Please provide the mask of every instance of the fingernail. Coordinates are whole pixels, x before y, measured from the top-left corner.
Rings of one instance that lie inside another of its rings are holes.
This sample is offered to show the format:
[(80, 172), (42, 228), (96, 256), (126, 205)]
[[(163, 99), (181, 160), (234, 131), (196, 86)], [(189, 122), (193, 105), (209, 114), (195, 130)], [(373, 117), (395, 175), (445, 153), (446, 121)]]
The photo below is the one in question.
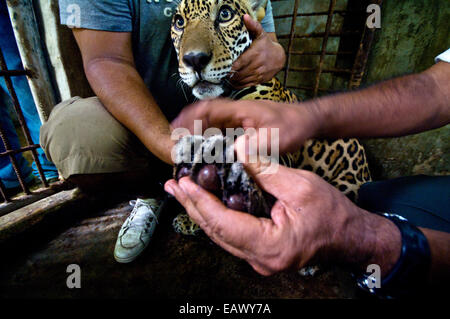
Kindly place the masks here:
[(172, 188), (168, 186), (166, 186), (165, 189), (166, 192), (173, 196), (174, 196), (174, 192)]
[(165, 191), (173, 196), (174, 196), (174, 191), (170, 185), (170, 181), (167, 181), (164, 186)]

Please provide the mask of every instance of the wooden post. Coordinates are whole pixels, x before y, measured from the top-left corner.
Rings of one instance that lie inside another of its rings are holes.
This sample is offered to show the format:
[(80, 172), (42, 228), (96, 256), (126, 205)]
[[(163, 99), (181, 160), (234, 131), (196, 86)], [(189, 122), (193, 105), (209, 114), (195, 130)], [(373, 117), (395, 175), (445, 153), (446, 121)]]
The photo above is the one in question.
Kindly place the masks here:
[(42, 123), (46, 121), (51, 111), (57, 100), (50, 76), (49, 75), (39, 32), (39, 27), (36, 21), (33, 6), (31, 0), (23, 0), (19, 1), (13, 0), (6, 0), (17, 44), (19, 50), (23, 65), (26, 70), (30, 71), (31, 75), (27, 77), (34, 100)]

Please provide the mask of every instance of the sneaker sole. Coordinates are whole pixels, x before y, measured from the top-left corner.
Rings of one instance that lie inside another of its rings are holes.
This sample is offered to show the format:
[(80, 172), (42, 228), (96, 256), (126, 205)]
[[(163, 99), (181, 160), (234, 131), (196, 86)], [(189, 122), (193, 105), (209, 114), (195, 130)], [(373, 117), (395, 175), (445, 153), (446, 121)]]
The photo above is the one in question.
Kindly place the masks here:
[(139, 255), (134, 256), (126, 258), (121, 258), (117, 256), (114, 253), (114, 259), (119, 263), (129, 263), (136, 259)]
[(114, 252), (114, 258), (117, 262), (122, 263), (129, 263), (135, 260), (146, 248), (150, 242), (151, 241), (151, 237), (149, 240), (142, 249), (141, 251), (140, 251), (135, 255), (125, 258), (118, 257)]

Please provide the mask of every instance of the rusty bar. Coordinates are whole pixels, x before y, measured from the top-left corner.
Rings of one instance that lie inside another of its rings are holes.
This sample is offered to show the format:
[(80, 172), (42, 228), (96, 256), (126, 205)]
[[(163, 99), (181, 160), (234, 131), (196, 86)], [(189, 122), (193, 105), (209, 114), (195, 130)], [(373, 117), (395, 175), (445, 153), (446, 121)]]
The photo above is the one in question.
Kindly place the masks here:
[(5, 203), (8, 203), (9, 202), (9, 198), (7, 194), (6, 189), (2, 181), (0, 179), (0, 193), (2, 196)]
[[(352, 69), (352, 73), (350, 78), (348, 88), (353, 89), (359, 87), (361, 83), (364, 74), (368, 59), (371, 46), (373, 42), (375, 31), (374, 29), (370, 29), (364, 26), (364, 30), (362, 34), (361, 38)], [(375, 1), (375, 4), (381, 5), (383, 0)]]
[(35, 144), (26, 147), (22, 147), (18, 149), (9, 151), (7, 151), (0, 153), (0, 157), (6, 156), (13, 155), (20, 153), (26, 152), (27, 151), (31, 151), (29, 150), (40, 148), (40, 146), (39, 144)]
[[(331, 68), (322, 68), (321, 72), (324, 73), (340, 73), (351, 74), (353, 70), (349, 69)], [(289, 69), (290, 71), (303, 72), (312, 72), (317, 71), (317, 68), (311, 67), (290, 67)]]
[(290, 35), (289, 39), (287, 53), (286, 66), (283, 83), (285, 87), (288, 79), (289, 67), (291, 60), (291, 54), (295, 32), (296, 21), (300, 0), (295, 0), (292, 16), (291, 26)]
[(31, 75), (31, 73), (27, 70), (0, 70), (0, 77), (3, 76), (14, 76)]
[(313, 93), (313, 97), (316, 97), (318, 93), (318, 90), (320, 82), (320, 77), (321, 75), (324, 62), (324, 59), (327, 46), (329, 35), (331, 28), (332, 20), (333, 16), (333, 12), (336, 4), (336, 0), (331, 0), (330, 5), (328, 10), (328, 14), (325, 32), (324, 37), (322, 43), (322, 54), (321, 52), (319, 63), (315, 80), (314, 90)]
[[(30, 194), (30, 192), (24, 181), (24, 179), (21, 173), (17, 164), (16, 158), (12, 155), (10, 154), (9, 156), (14, 171), (15, 171), (17, 178), (18, 176), (19, 183), (22, 189), (26, 194)], [(11, 147), (6, 135), (0, 122), (0, 137), (4, 145), (6, 151), (10, 151)], [(1, 49), (0, 52), (1, 54)]]
[[(4, 76), (5, 83), (8, 89), (11, 98), (13, 103), (14, 108), (17, 114), (19, 122), (23, 132), (25, 138), (28, 145), (26, 146), (34, 145), (24, 117), (15, 91), (10, 77), (8, 75)], [(37, 155), (36, 149), (31, 149), (32, 156), (37, 168), (42, 182), (45, 187), (48, 187), (48, 183), (43, 172), (40, 162)], [(7, 70), (7, 66), (4, 58), (2, 50), (0, 48), (0, 70)], [(12, 149), (6, 149), (6, 151), (10, 151)], [(12, 155), (9, 157), (14, 158)], [(23, 183), (23, 180), (20, 182)]]
[[(354, 36), (362, 33), (361, 32), (360, 30), (358, 31), (354, 31), (334, 32), (329, 32), (328, 37), (335, 37), (350, 36)], [(297, 34), (292, 38), (312, 38), (323, 37), (325, 36), (325, 32), (312, 32), (314, 33), (302, 34)], [(277, 35), (278, 40), (279, 39), (289, 39), (291, 35), (289, 34), (286, 34), (282, 35)]]
[[(291, 54), (294, 55), (320, 55), (321, 53), (321, 51), (309, 51), (311, 52), (305, 51), (291, 51)], [(331, 51), (326, 51), (325, 54), (328, 55), (350, 55), (354, 54), (354, 52), (348, 51), (344, 51), (338, 52), (340, 51), (335, 51), (329, 52)]]
[[(298, 89), (308, 91), (313, 91), (314, 89), (314, 87), (298, 86), (288, 86), (285, 88), (292, 89)], [(326, 89), (320, 88), (319, 87), (319, 91), (324, 92), (333, 92), (333, 90)]]
[(359, 87), (361, 83), (368, 57), (369, 52), (366, 48), (370, 47), (373, 40), (374, 31), (367, 28), (364, 31), (354, 62), (348, 87), (349, 89), (353, 89)]
[[(324, 11), (322, 12), (317, 12), (301, 13), (297, 13), (298, 18), (299, 17), (314, 16), (328, 15), (328, 11)], [(356, 11), (340, 10), (336, 10), (332, 13), (334, 14), (338, 14), (342, 15), (354, 13), (363, 13), (358, 11)], [(279, 15), (272, 17), (275, 19), (289, 18), (293, 16), (290, 14), (285, 14), (283, 15)]]

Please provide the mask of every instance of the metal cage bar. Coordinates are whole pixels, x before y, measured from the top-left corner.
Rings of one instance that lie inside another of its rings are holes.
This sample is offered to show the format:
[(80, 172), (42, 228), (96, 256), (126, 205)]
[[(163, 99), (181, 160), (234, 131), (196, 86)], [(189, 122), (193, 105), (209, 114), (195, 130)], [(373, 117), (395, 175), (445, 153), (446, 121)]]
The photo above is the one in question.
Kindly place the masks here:
[[(313, 16), (328, 15), (328, 11), (323, 11), (321, 12), (300, 13), (297, 13), (297, 16)], [(335, 10), (333, 14), (338, 14), (343, 16), (347, 14), (361, 13), (363, 13), (359, 11), (341, 10)], [(275, 19), (289, 18), (293, 16), (289, 14), (285, 14), (283, 15), (275, 15), (274, 18)]]
[(8, 202), (8, 198), (6, 189), (2, 181), (0, 179), (0, 193), (5, 202)]
[[(6, 151), (6, 156), (9, 156), (13, 169), (18, 179), (20, 185), (22, 189), (26, 194), (30, 194), (30, 192), (26, 184), (18, 166), (15, 156), (10, 152), (12, 149), (9, 141), (1, 125), (0, 126), (0, 137), (2, 141)], [(4, 198), (5, 202), (9, 200), (5, 189), (3, 183), (2, 184), (2, 194)]]
[[(3, 182), (0, 179), (0, 198), (3, 198), (4, 202), (15, 206), (20, 206), (25, 202), (31, 202), (42, 190), (35, 192), (31, 192), (24, 179), (18, 167), (15, 155), (26, 152), (30, 152), (32, 159), (36, 166), (42, 184), (45, 192), (52, 192), (52, 188), (58, 183), (53, 183), (51, 188), (45, 176), (40, 162), (38, 157), (37, 150), (40, 146), (39, 144), (34, 144), (18, 99), (11, 77), (18, 76), (27, 76), (27, 78), (30, 88), (41, 122), (46, 120), (51, 109), (56, 103), (56, 97), (48, 71), (41, 39), (39, 34), (39, 30), (34, 11), (32, 0), (15, 1), (11, 0), (7, 0), (6, 2), (14, 34), (24, 68), (24, 70), (8, 70), (3, 54), (0, 47), (0, 77), (4, 78), (7, 89), (25, 141), (19, 148), (13, 149), (3, 129), (0, 126), (0, 131), (1, 139), (5, 147), (5, 151), (0, 153), (0, 157), (9, 157), (21, 188), (25, 194), (30, 195), (24, 200), (20, 200), (9, 203), (11, 195), (7, 190)], [(11, 208), (2, 204), (0, 208), (2, 212)]]
[[(347, 31), (345, 32), (330, 32), (326, 35), (325, 36), (325, 32), (316, 32), (304, 34), (296, 34), (292, 36), (294, 38), (322, 38), (326, 36), (327, 38), (330, 37), (335, 37), (352, 36), (357, 35), (361, 33), (360, 31)], [(276, 37), (279, 39), (285, 39), (290, 38), (292, 34), (284, 34), (286, 35), (280, 35)]]
[[(365, 26), (358, 49), (356, 54), (351, 76), (349, 83), (349, 89), (353, 89), (359, 87), (361, 83), (366, 67), (369, 55), (370, 50), (374, 37), (375, 33), (375, 29), (370, 29)], [(382, 4), (382, 0), (375, 0), (377, 1), (372, 1), (372, 3), (380, 5)]]
[(329, 33), (330, 33), (333, 16), (334, 9), (336, 4), (336, 0), (331, 0), (330, 5), (328, 10), (328, 14), (327, 19), (325, 32), (322, 43), (322, 48), (318, 67), (316, 75), (315, 80), (313, 95), (317, 96), (318, 91), (320, 82), (320, 75), (321, 77), (323, 67), (325, 54), (328, 42)]
[[(36, 151), (39, 145), (33, 143), (32, 139), (17, 97), (13, 84), (11, 80), (11, 76), (28, 75), (30, 73), (26, 70), (8, 70), (1, 47), (0, 50), (0, 76), (3, 77), (14, 107), (21, 128), (27, 144), (25, 147), (21, 147), (17, 149), (12, 149), (11, 145), (3, 129), (0, 124), (0, 136), (5, 148), (5, 152), (0, 153), (0, 157), (7, 156), (9, 157), (15, 173), (22, 189), (26, 194), (30, 194), (30, 191), (18, 166), (15, 156), (16, 154), (30, 151), (34, 162), (35, 162), (41, 181), (44, 187), (48, 187), (49, 185), (43, 172), (43, 170)], [(5, 202), (10, 201), (3, 183), (0, 183), (0, 192)]]
[(292, 16), (290, 34), (287, 52), (286, 66), (283, 83), (285, 87), (287, 84), (288, 75), (289, 71), (289, 67), (291, 60), (291, 56), (292, 52), (293, 42), (295, 34), (296, 19), (297, 17), (298, 9), (300, 2), (300, 0), (295, 0)]
[[(348, 28), (344, 28), (344, 25), (338, 30), (332, 30), (334, 16), (339, 15), (344, 18), (344, 23), (349, 19), (356, 17), (360, 20), (365, 17), (365, 6), (368, 5), (369, 1), (365, 1), (357, 2), (349, 0), (347, 4), (347, 8), (343, 10), (336, 10), (336, 0), (329, 0), (328, 11), (308, 12), (298, 12), (300, 5), (300, 1), (296, 0), (293, 4), (293, 9), (291, 14), (284, 14), (274, 15), (275, 20), (290, 18), (290, 33), (277, 35), (278, 39), (288, 40), (286, 50), (286, 64), (284, 69), (283, 83), (287, 88), (303, 90), (311, 93), (312, 97), (316, 97), (320, 92), (331, 93), (337, 89), (320, 88), (321, 78), (322, 74), (330, 74), (336, 76), (345, 77), (349, 81), (344, 83), (349, 90), (358, 87), (361, 83), (365, 71), (370, 50), (374, 36), (374, 30), (368, 29), (364, 23), (359, 23), (355, 26)], [(321, 17), (327, 16), (325, 28), (324, 32), (296, 33), (296, 25), (299, 17)], [(310, 38), (322, 38), (320, 50), (303, 50), (294, 47), (294, 39), (308, 39)], [(293, 85), (288, 83), (291, 72), (316, 72), (312, 85), (299, 82)], [(315, 66), (306, 67), (292, 66), (292, 56), (319, 56), (319, 63)], [(349, 47), (327, 50), (328, 39), (332, 37), (336, 37), (342, 39), (348, 39), (356, 44)], [(352, 63), (345, 63), (345, 67), (339, 66), (337, 64), (333, 67), (325, 65), (325, 56), (335, 56), (339, 59), (344, 59)], [(370, 2), (381, 5), (382, 1), (370, 1)], [(272, 0), (272, 2), (280, 2), (280, 0)]]

